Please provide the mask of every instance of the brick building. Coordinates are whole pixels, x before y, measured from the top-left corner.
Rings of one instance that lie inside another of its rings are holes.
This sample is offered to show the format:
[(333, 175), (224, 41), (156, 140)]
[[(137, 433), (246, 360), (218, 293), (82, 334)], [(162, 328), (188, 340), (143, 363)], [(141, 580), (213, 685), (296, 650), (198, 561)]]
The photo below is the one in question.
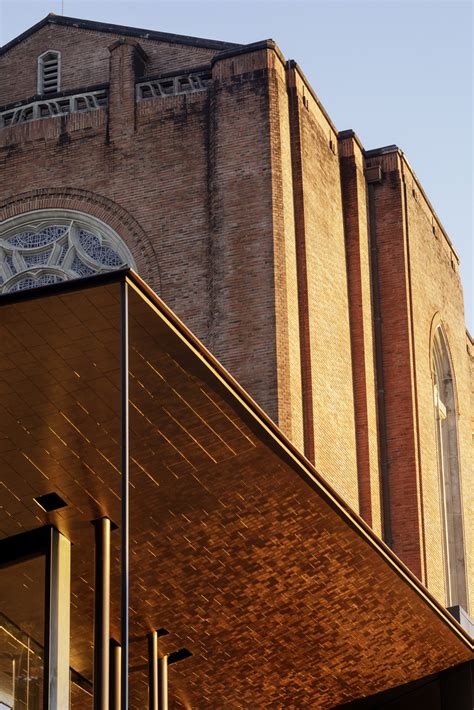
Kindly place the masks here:
[(0, 286), (4, 294), (131, 266), (216, 357), (344, 501), (380, 536), (442, 606), (472, 611), (474, 591), (467, 575), (474, 558), (474, 539), (467, 523), (473, 507), (471, 421), (473, 343), (465, 329), (458, 257), (403, 152), (395, 146), (366, 151), (353, 131), (338, 132), (297, 63), (285, 60), (272, 39), (243, 46), (50, 15), (0, 50)]

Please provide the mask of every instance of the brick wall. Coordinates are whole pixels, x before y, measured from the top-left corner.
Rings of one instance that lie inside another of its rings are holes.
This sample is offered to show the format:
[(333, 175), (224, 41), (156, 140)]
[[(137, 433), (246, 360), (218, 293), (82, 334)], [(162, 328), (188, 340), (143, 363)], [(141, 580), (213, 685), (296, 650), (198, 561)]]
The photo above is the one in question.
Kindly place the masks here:
[[(135, 103), (133, 64), (138, 49), (135, 38), (119, 38), (55, 26), (43, 29), (2, 57), (10, 66), (22, 56), (30, 67), (30, 82), (36, 70), (32, 60), (55, 40), (55, 47), (65, 52), (63, 64), (75, 64), (79, 50), (88, 57), (89, 43), (99, 40), (89, 61), (97, 75), (87, 74), (87, 64), (71, 78), (65, 73), (67, 86), (110, 79), (109, 108), (88, 113), (41, 120), (4, 129), (0, 137), (2, 152), (1, 194), (4, 217), (40, 207), (73, 207), (99, 216), (125, 238), (141, 274), (273, 417), (298, 440), (300, 413), (298, 339), (286, 300), (286, 289), (278, 291), (283, 297), (275, 306), (275, 290), (284, 277), (295, 283), (291, 210), (288, 200), (291, 173), (287, 172), (274, 192), (272, 184), (268, 78), (269, 50), (263, 49), (216, 62), (213, 68), (214, 84), (210, 91)], [(10, 73), (10, 88), (4, 88), (5, 103), (35, 92), (24, 77), (17, 82)], [(195, 48), (173, 48), (175, 58), (181, 56), (184, 65), (196, 64)], [(155, 41), (152, 54), (167, 61), (169, 46)], [(284, 215), (274, 232), (272, 208), (274, 199)], [(277, 345), (282, 393), (277, 394)], [(139, 225), (135, 231), (125, 225), (127, 219)], [(274, 268), (274, 233), (277, 244), (277, 264)], [(70, 61), (68, 53), (66, 36), (74, 55)], [(107, 52), (107, 62), (98, 59), (101, 52)], [(276, 334), (277, 307), (279, 328)]]
[[(81, 116), (44, 120), (4, 130), (4, 201), (12, 200), (19, 193), (65, 187), (90, 191), (122, 209), (137, 222), (147, 239), (147, 250), (132, 241), (129, 246), (141, 272), (170, 305), (222, 361), (298, 445), (303, 441), (301, 377), (309, 373), (312, 403), (309, 424), (315, 450), (309, 455), (357, 509), (358, 505), (345, 259), (336, 133), (299, 78), (298, 97), (306, 91), (313, 105), (301, 116), (302, 147), (301, 162), (308, 226), (309, 288), (307, 312), (311, 325), (311, 352), (308, 362), (301, 364), (298, 312), (294, 193), (294, 147), (291, 143), (285, 67), (279, 52), (270, 45), (215, 60), (212, 71), (214, 82), (211, 90), (190, 96), (167, 97), (135, 104), (133, 57), (146, 51), (145, 72), (177, 70), (210, 60), (217, 51), (144, 40), (137, 49), (137, 39), (55, 25), (42, 28), (0, 58), (9, 71), (14, 64), (22, 66), (15, 80), (1, 86), (1, 99), (5, 104), (35, 94), (36, 57), (51, 47), (62, 52), (62, 89), (110, 81), (109, 108)], [(324, 158), (317, 163), (312, 156), (322, 145)], [(28, 204), (14, 200), (20, 210)]]
[(420, 579), (425, 580), (423, 528), (420, 483), (420, 471), (414, 381), (411, 308), (410, 303), (410, 284), (407, 271), (408, 261), (406, 234), (404, 219), (400, 160), (397, 152), (370, 159), (368, 165), (381, 164), (384, 177), (381, 183), (373, 186), (371, 206), (373, 225), (372, 238), (377, 249), (378, 275), (380, 287), (382, 371), (382, 386), (384, 393), (389, 491), (389, 502), (391, 525), (391, 542), (395, 551)]
[(352, 354), (356, 427), (357, 461), (360, 513), (378, 534), (382, 535), (382, 523), (377, 412), (377, 386), (375, 374), (375, 356), (373, 330), (372, 280), (371, 275), (372, 263), (367, 206), (367, 192), (364, 171), (365, 163), (361, 146), (353, 135), (343, 138), (341, 134), (339, 144), (344, 223), (346, 243)]
[(273, 230), (274, 236), (275, 292), (278, 392), (278, 419), (280, 426), (300, 449), (304, 448), (302, 396), (300, 335), (298, 313), (298, 282), (296, 260), (295, 221), (293, 194), (293, 181), (291, 140), (285, 66), (275, 51), (272, 55), (272, 67), (269, 77), (269, 106), (271, 153)]
[(346, 263), (337, 139), (337, 135), (296, 66), (290, 66), (288, 70), (295, 193), (295, 211), (297, 227), (297, 248), (299, 252), (299, 276), (302, 341), (302, 366), (307, 376), (303, 381), (303, 398), (307, 398), (305, 405), (305, 414), (308, 430), (306, 436), (306, 452), (309, 458), (314, 457), (315, 465), (355, 509), (359, 507), (355, 437), (353, 392)]
[[(0, 106), (37, 95), (37, 57), (48, 50), (61, 51), (61, 91), (108, 82), (110, 55), (108, 47), (116, 41), (123, 39), (121, 35), (74, 28), (68, 26), (46, 25), (0, 57)], [(148, 56), (144, 75), (151, 76), (168, 72), (185, 70), (199, 65), (208, 64), (218, 50), (140, 39), (139, 43)]]
[(440, 485), (436, 442), (431, 355), (433, 331), (436, 324), (442, 324), (446, 334), (458, 399), (458, 443), (464, 510), (466, 569), (472, 564), (472, 529), (469, 523), (473, 500), (469, 478), (471, 474), (469, 409), (470, 377), (464, 321), (462, 292), (456, 255), (410, 167), (400, 152), (396, 148), (374, 155), (369, 152), (367, 164), (382, 166), (382, 182), (374, 187), (373, 209), (381, 289), (383, 368), (382, 378), (387, 426), (388, 468), (390, 508), (394, 550), (424, 581), (433, 593), (446, 604), (446, 598)]
[[(61, 207), (87, 212), (109, 224), (127, 242), (140, 273), (316, 465), (322, 474), (380, 534), (382, 530), (380, 467), (382, 441), (386, 441), (387, 502), (394, 550), (440, 599), (444, 599), (439, 487), (435, 456), (429, 331), (436, 316), (446, 327), (459, 401), (459, 445), (466, 518), (473, 494), (465, 479), (469, 466), (470, 433), (467, 403), (471, 394), (457, 259), (406, 161), (396, 149), (365, 154), (354, 136), (339, 135), (295, 62), (285, 63), (273, 42), (220, 52), (214, 49), (49, 24), (0, 56), (0, 106), (36, 95), (36, 57), (49, 48), (62, 51), (62, 90), (110, 81), (108, 108), (17, 125), (0, 131), (0, 220), (35, 209)], [(212, 61), (212, 86), (204, 92), (135, 102), (136, 58), (143, 62), (145, 75), (184, 70)], [(383, 179), (367, 188), (363, 168), (380, 164)], [(474, 556), (472, 535), (466, 542), (468, 565)], [(373, 319), (379, 305), (382, 320)]]
[(430, 206), (426, 201), (408, 164), (402, 161), (402, 178), (405, 186), (407, 227), (409, 250), (409, 276), (412, 286), (414, 360), (419, 429), (423, 511), (426, 545), (426, 566), (428, 586), (438, 598), (445, 599), (440, 488), (435, 433), (431, 352), (434, 326), (441, 324), (446, 335), (457, 398), (459, 464), (464, 504), (464, 529), (467, 576), (472, 568), (473, 553), (472, 524), (473, 496), (470, 442), (470, 365), (466, 345), (462, 288), (460, 280), (458, 260)]
[(213, 70), (214, 84), (211, 101), (209, 154), (210, 158), (210, 255), (209, 276), (211, 280), (210, 324), (209, 347), (249, 390), (273, 418), (277, 418), (277, 392), (275, 314), (275, 288), (273, 266), (272, 199), (267, 79), (267, 50), (218, 61)]

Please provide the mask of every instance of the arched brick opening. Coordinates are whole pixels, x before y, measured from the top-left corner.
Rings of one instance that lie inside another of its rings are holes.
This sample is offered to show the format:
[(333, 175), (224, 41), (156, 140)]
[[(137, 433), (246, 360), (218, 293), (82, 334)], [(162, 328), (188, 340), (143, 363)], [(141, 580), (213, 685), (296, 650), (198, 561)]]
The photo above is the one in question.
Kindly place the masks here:
[(43, 188), (19, 194), (0, 203), (0, 223), (13, 217), (29, 212), (46, 209), (69, 209), (85, 213), (97, 218), (113, 229), (123, 240), (127, 245), (136, 263), (138, 272), (143, 279), (148, 282), (153, 289), (159, 293), (161, 289), (161, 280), (157, 255), (150, 240), (145, 232), (132, 215), (119, 205), (106, 197), (89, 191), (76, 188), (66, 187), (62, 188)]

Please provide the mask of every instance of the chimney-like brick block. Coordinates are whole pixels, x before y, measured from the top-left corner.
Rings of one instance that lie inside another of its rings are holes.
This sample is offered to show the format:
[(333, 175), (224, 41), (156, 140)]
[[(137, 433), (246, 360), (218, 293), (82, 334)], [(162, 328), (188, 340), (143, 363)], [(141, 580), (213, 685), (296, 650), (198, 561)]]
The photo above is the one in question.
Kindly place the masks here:
[(113, 142), (133, 134), (136, 129), (136, 81), (143, 73), (143, 69), (147, 56), (138, 43), (128, 39), (120, 39), (109, 46), (110, 56), (108, 119), (108, 139)]
[(212, 76), (214, 82), (210, 103), (209, 160), (211, 241), (210, 264), (212, 276), (211, 309), (209, 343), (211, 349), (230, 372), (239, 373), (239, 378), (249, 392), (274, 420), (278, 421), (274, 257), (272, 207), (272, 183), (268, 83), (268, 50), (264, 47), (253, 51), (219, 58), (213, 63)]

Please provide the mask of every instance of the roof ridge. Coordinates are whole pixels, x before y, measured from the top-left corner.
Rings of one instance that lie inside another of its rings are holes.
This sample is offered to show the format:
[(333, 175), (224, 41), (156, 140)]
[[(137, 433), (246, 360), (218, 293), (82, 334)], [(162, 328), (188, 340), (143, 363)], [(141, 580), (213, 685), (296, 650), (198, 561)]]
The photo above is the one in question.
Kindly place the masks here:
[(240, 44), (176, 34), (152, 30), (90, 20), (86, 20), (49, 13), (47, 16), (0, 48), (0, 56), (46, 25), (51, 24), (74, 27), (93, 31), (123, 35), (153, 40), (211, 49), (219, 51), (246, 46)]

